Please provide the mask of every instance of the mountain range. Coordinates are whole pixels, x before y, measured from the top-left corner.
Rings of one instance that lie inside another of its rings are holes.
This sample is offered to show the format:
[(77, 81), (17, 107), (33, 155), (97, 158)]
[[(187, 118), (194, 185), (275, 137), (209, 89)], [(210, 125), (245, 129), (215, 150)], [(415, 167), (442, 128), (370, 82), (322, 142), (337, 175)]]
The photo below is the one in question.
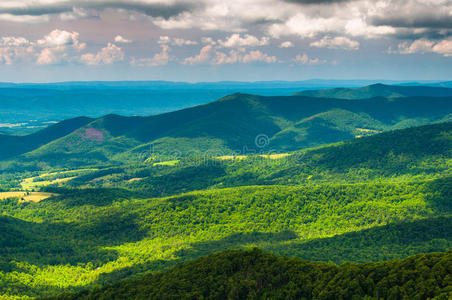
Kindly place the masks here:
[(376, 97), (396, 98), (401, 97), (419, 97), (426, 96), (445, 97), (452, 96), (452, 89), (447, 87), (419, 86), (400, 86), (394, 85), (375, 84), (359, 88), (340, 88), (317, 90), (306, 90), (295, 94), (297, 95), (315, 97), (349, 99), (358, 99)]
[[(0, 135), (0, 159), (10, 159), (20, 155), (19, 159), (44, 161), (54, 166), (64, 159), (71, 163), (83, 164), (83, 160), (92, 162), (125, 161), (138, 161), (140, 154), (151, 151), (155, 154), (175, 156), (190, 153), (210, 153), (218, 156), (236, 154), (249, 154), (261, 152), (284, 152), (342, 141), (390, 130), (452, 120), (452, 95), (452, 89), (428, 87), (399, 87), (376, 85), (359, 89), (347, 90), (347, 99), (313, 97), (300, 95), (288, 96), (260, 96), (239, 93), (227, 96), (213, 102), (173, 112), (147, 117), (128, 117), (116, 115), (108, 115), (98, 118), (81, 117), (64, 121), (32, 134), (23, 136)], [(384, 95), (392, 97), (380, 97), (353, 99), (357, 95), (367, 96)], [(339, 97), (335, 91), (316, 91)], [(414, 96), (421, 88), (423, 96)], [(340, 90), (339, 94), (344, 95), (344, 90)], [(441, 96), (428, 96), (437, 93)]]
[[(359, 87), (376, 81), (345, 81), (311, 80), (298, 82), (273, 81), (267, 82), (211, 82), (197, 83), (158, 81), (70, 82), (39, 84), (29, 84), (0, 83), (0, 130), (2, 124), (17, 125), (7, 131), (27, 131), (27, 127), (38, 126), (45, 126), (44, 122), (59, 121), (80, 116), (98, 117), (112, 113), (130, 116), (137, 115), (143, 116), (163, 113), (210, 102), (227, 95), (239, 92), (263, 95), (289, 95), (301, 90), (310, 89), (338, 87)], [(2, 129), (7, 130), (8, 126)]]
[[(58, 122), (66, 119), (84, 116), (96, 118), (109, 114), (117, 114), (127, 116), (143, 116), (160, 114), (210, 102), (220, 98), (237, 92), (267, 96), (287, 96), (300, 91), (324, 89), (339, 87), (354, 88), (379, 82), (371, 80), (308, 80), (296, 82), (277, 81), (261, 82), (213, 82), (197, 83), (154, 81), (132, 82), (125, 81), (113, 82), (68, 82), (41, 84), (24, 84), (0, 83), (0, 132), (19, 134), (29, 133), (39, 128), (44, 128), (51, 122)], [(405, 83), (411, 86), (427, 85), (449, 87), (448, 82), (437, 83), (431, 82)], [(403, 84), (403, 82), (389, 81), (381, 81), (387, 84)], [(362, 98), (369, 98), (375, 96), (370, 94)]]

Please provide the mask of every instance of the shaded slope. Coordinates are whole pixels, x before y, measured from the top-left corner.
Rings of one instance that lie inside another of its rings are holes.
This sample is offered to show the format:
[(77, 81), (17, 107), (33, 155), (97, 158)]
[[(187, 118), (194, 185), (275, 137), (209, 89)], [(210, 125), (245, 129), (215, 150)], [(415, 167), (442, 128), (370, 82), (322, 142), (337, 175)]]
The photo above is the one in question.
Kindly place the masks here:
[(296, 241), (282, 245), (271, 244), (264, 249), (280, 255), (296, 256), (301, 258), (318, 261), (332, 261), (336, 263), (343, 263), (347, 261), (359, 262), (378, 261), (404, 257), (420, 253), (424, 253), (445, 251), (452, 248), (452, 216), (446, 216), (442, 217), (418, 220), (410, 222), (395, 223), (354, 232), (347, 233), (329, 238), (317, 239), (306, 242)]
[(22, 154), (37, 148), (59, 138), (69, 134), (75, 130), (85, 125), (94, 120), (86, 117), (77, 117), (79, 118), (70, 119), (57, 123), (37, 132), (26, 136), (22, 136), (0, 135), (0, 159), (3, 159), (17, 155)]
[(333, 109), (328, 111), (313, 115), (298, 122), (282, 130), (272, 137), (271, 141), (273, 148), (276, 144), (279, 149), (293, 150), (294, 141), (301, 148), (316, 146), (323, 144), (328, 144), (376, 133), (389, 127), (365, 114), (356, 113), (342, 109)]
[(390, 98), (407, 97), (419, 96), (432, 97), (443, 97), (452, 96), (452, 89), (448, 87), (418, 86), (397, 86), (381, 84), (375, 84), (359, 88), (338, 88), (322, 90), (309, 90), (296, 93), (296, 95), (314, 97), (350, 99), (361, 99), (377, 97), (386, 97)]
[(343, 169), (354, 167), (380, 168), (389, 171), (397, 171), (397, 168), (407, 168), (411, 167), (410, 165), (425, 158), (440, 155), (446, 158), (452, 156), (452, 122), (415, 127), (401, 130), (386, 132), (373, 136), (346, 142), (342, 145), (330, 147), (312, 151), (310, 155), (318, 157), (316, 164), (323, 165), (328, 168)]
[(414, 299), (425, 299), (441, 296), (445, 299), (451, 295), (450, 287), (452, 271), (449, 263), (452, 258), (452, 252), (418, 255), (399, 260), (377, 263), (335, 265), (323, 263), (318, 263), (266, 254), (257, 249), (246, 251), (228, 251), (207, 256), (186, 264), (180, 265), (168, 271), (146, 276), (140, 279), (125, 281), (109, 287), (75, 295), (63, 295), (52, 299), (225, 299), (334, 299), (338, 298), (349, 299), (397, 299), (401, 298)]

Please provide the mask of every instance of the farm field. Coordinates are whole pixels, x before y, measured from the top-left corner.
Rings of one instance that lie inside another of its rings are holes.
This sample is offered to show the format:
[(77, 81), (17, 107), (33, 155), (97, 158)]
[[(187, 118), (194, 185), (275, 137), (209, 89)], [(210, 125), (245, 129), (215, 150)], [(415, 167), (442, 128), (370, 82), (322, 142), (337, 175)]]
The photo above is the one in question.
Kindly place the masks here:
[(0, 192), (0, 200), (3, 200), (9, 198), (19, 198), (19, 203), (35, 202), (36, 203), (49, 198), (52, 197), (57, 196), (57, 194), (41, 192), (35, 192), (19, 191), (16, 191), (12, 192)]

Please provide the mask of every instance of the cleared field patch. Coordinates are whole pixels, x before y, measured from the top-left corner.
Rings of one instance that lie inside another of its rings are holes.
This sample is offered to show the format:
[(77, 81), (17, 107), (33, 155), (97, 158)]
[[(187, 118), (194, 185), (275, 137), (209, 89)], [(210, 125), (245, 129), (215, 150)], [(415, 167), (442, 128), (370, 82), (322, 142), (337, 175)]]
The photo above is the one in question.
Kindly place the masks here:
[(365, 133), (381, 133), (382, 131), (372, 129), (360, 128), (355, 128), (359, 131)]
[[(270, 159), (277, 159), (289, 156), (291, 154), (287, 153), (280, 153), (278, 154), (263, 154), (257, 155), (260, 157)], [(222, 160), (240, 160), (244, 159), (248, 157), (247, 155), (238, 155), (234, 156), (230, 155), (232, 156), (222, 156), (216, 157), (217, 159)]]
[(126, 181), (129, 182), (133, 182), (138, 181), (144, 179), (142, 178), (133, 178)]
[(355, 129), (363, 134), (357, 135), (355, 135), (355, 138), (359, 138), (370, 135), (375, 134), (381, 133), (383, 131), (380, 131), (372, 129), (361, 128), (357, 128)]
[(179, 160), (170, 160), (172, 161), (157, 162), (152, 165), (154, 166), (173, 166), (178, 164), (179, 162)]
[(287, 153), (281, 153), (277, 154), (263, 155), (258, 155), (265, 158), (273, 159), (277, 159), (289, 156), (291, 154)]
[(12, 192), (0, 192), (0, 200), (3, 200), (9, 198), (19, 198), (19, 202), (23, 203), (28, 202), (39, 202), (48, 198), (55, 196), (57, 196), (57, 194), (52, 193), (38, 192), (16, 191)]
[(26, 190), (30, 190), (35, 188), (39, 188), (45, 186), (47, 186), (53, 184), (61, 184), (70, 180), (76, 178), (76, 176), (72, 177), (70, 177), (52, 180), (34, 181), (35, 179), (40, 177), (33, 177), (24, 179), (21, 183), (21, 185), (22, 189)]
[(221, 156), (217, 157), (217, 159), (222, 160), (232, 160), (239, 159), (237, 160), (244, 159), (248, 156), (242, 155), (232, 156), (232, 155), (230, 156)]
[(38, 176), (27, 178), (22, 180), (21, 185), (22, 189), (26, 190), (30, 190), (53, 184), (61, 184), (75, 178), (79, 176), (93, 171), (97, 171), (99, 169), (93, 168), (89, 169), (80, 169), (54, 172), (41, 174)]

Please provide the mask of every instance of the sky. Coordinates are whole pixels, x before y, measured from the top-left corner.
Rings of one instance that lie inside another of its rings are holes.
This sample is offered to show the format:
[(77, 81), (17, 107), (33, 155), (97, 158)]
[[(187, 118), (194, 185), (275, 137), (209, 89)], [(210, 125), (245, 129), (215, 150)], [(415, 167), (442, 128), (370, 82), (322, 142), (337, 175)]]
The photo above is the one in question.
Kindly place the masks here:
[(168, 0), (164, 1), (148, 0), (0, 0), (0, 82), (43, 82), (91, 80), (166, 80), (190, 82), (232, 80), (240, 81), (326, 79), (447, 80), (452, 80), (452, 0), (228, 0)]

